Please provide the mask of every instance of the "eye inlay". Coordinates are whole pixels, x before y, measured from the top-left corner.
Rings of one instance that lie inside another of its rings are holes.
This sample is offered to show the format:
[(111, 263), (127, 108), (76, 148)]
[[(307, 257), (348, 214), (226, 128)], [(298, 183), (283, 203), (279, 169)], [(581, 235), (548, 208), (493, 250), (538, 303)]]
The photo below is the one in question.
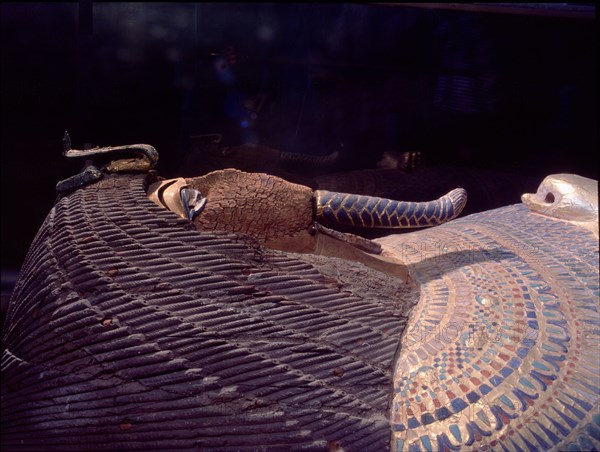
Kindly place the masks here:
[(170, 210), (164, 198), (164, 196), (166, 189), (178, 181), (175, 179), (165, 184), (158, 189), (158, 193), (157, 194), (158, 198), (163, 206), (165, 208)]
[(546, 196), (544, 200), (547, 203), (551, 204), (555, 202), (555, 197), (553, 193), (549, 192)]

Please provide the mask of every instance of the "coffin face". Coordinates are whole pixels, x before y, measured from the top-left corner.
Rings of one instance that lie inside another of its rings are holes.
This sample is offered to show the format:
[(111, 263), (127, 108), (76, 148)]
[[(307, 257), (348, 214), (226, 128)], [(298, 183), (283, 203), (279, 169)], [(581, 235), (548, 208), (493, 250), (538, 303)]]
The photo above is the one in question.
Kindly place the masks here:
[(572, 174), (558, 174), (546, 177), (540, 185), (536, 194), (523, 194), (522, 200), (531, 210), (557, 218), (573, 221), (598, 221), (598, 181)]

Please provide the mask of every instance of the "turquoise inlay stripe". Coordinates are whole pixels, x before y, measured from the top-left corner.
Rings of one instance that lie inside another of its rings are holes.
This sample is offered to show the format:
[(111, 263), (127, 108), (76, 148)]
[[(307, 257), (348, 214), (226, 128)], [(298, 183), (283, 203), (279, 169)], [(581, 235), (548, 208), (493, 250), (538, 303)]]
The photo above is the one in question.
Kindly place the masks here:
[(532, 364), (535, 367), (542, 370), (546, 371), (550, 371), (550, 369), (546, 366), (538, 361), (533, 361)]
[(422, 443), (427, 451), (432, 452), (432, 447), (430, 439), (427, 435), (424, 435), (420, 437)]
[(515, 410), (516, 408), (515, 406), (509, 398), (505, 395), (501, 395), (498, 399), (504, 404), (512, 410)]
[(557, 348), (553, 347), (550, 345), (546, 343), (543, 343), (542, 346), (543, 349), (547, 351), (558, 353), (559, 350)]
[(468, 405), (465, 401), (459, 398), (457, 398), (451, 401), (451, 405), (455, 413), (457, 413), (461, 411), (467, 407)]
[(536, 390), (536, 387), (524, 377), (521, 377), (519, 380), (520, 383), (529, 388), (533, 390)]
[(459, 425), (453, 424), (449, 426), (451, 434), (455, 437), (455, 438), (458, 442), (462, 442), (462, 439), (460, 430), (458, 426)]
[(404, 440), (399, 438), (397, 438), (396, 441), (396, 449), (398, 452), (402, 452), (403, 450), (404, 444)]

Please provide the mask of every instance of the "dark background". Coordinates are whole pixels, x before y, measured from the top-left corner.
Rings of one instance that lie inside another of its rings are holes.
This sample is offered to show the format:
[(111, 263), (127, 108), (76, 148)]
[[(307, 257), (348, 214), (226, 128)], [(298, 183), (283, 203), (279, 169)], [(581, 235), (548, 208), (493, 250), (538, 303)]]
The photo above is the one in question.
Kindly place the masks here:
[(161, 153), (157, 171), (165, 177), (175, 177), (192, 135), (221, 132), (224, 144), (258, 143), (288, 151), (323, 154), (341, 150), (357, 168), (372, 166), (384, 150), (421, 151), (429, 164), (474, 166), (540, 175), (569, 171), (598, 180), (596, 89), (595, 7), (591, 4), (428, 4), (416, 7), (409, 4), (113, 3), (70, 2), (66, 3), (1, 3), (1, 74), (2, 260), (3, 278), (20, 267), (31, 240), (54, 202), (56, 182), (79, 171), (80, 165), (62, 158), (62, 135), (68, 129), (75, 147), (151, 143)]

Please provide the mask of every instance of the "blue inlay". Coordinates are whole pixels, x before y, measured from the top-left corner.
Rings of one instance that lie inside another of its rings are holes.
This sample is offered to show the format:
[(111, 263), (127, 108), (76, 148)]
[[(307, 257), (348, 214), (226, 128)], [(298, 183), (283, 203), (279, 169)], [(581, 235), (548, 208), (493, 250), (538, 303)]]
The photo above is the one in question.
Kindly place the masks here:
[(539, 326), (537, 321), (536, 321), (531, 320), (527, 322), (529, 327), (530, 327), (537, 330), (538, 328), (539, 330)]
[(398, 452), (402, 452), (403, 450), (404, 444), (404, 440), (399, 438), (397, 438), (396, 441), (396, 448)]
[(397, 424), (396, 423), (393, 427), (394, 431), (402, 432), (406, 430), (406, 427), (401, 423)]
[(586, 433), (598, 441), (600, 441), (600, 429), (593, 424), (591, 423), (587, 423), (584, 429)]
[(428, 425), (436, 421), (431, 413), (426, 413), (421, 416), (421, 423), (424, 425)]
[(532, 363), (533, 366), (539, 369), (546, 371), (550, 371), (550, 369), (546, 366), (538, 361), (535, 361), (535, 359)]
[(574, 380), (575, 380), (583, 386), (590, 390), (592, 392), (600, 395), (600, 388), (594, 385), (590, 385), (590, 384), (578, 378), (574, 378)]
[(516, 358), (513, 357), (508, 363), (508, 366), (512, 367), (514, 369), (518, 368), (521, 364), (522, 361), (520, 359)]
[(570, 430), (560, 423), (544, 414), (544, 415), (554, 426), (563, 437), (567, 436), (569, 434)]
[(478, 401), (481, 397), (480, 395), (473, 391), (470, 391), (466, 396), (469, 401), (469, 402), (474, 403)]
[(427, 435), (423, 435), (420, 439), (426, 450), (430, 452), (432, 451), (432, 447), (431, 442), (428, 436)]
[[(568, 404), (561, 399), (557, 397), (557, 400), (566, 408), (570, 411), (578, 418), (581, 420), (585, 417), (585, 413), (577, 409), (573, 406), (570, 404)], [(596, 415), (599, 416), (600, 416), (600, 415)]]
[(527, 315), (527, 318), (536, 318), (535, 312), (528, 311), (526, 315)]
[(554, 353), (558, 353), (558, 349), (555, 348), (548, 344), (544, 343), (543, 345), (542, 343), (542, 348), (547, 351), (553, 352)]
[(552, 441), (553, 445), (556, 445), (560, 440), (560, 438), (553, 432), (540, 423), (536, 421), (535, 421), (538, 426), (542, 429), (550, 441)]
[(435, 415), (438, 420), (443, 420), (451, 416), (452, 413), (448, 409), (447, 407), (441, 407), (437, 409), (436, 408)]
[(518, 388), (513, 388), (511, 393), (515, 394), (520, 401), (522, 405), (521, 408), (522, 411), (525, 411), (529, 405), (529, 401), (539, 398), (539, 394), (529, 394), (523, 391)]
[(469, 405), (463, 400), (459, 398), (457, 398), (453, 400), (452, 399), (451, 404), (452, 408), (455, 413), (457, 413), (464, 409)]
[(553, 375), (548, 375), (540, 373), (535, 370), (531, 370), (530, 374), (540, 385), (543, 391), (547, 390), (547, 386), (546, 379), (549, 379), (553, 381), (556, 380), (557, 377)]
[(539, 445), (540, 444), (542, 446), (543, 450), (548, 450), (549, 447), (550, 449), (550, 444), (548, 443), (540, 436), (531, 429), (529, 427), (527, 428), (530, 434), (535, 438)]
[(530, 452), (538, 452), (538, 449), (530, 442), (520, 433), (519, 434), (519, 435), (521, 439), (526, 445)]
[(414, 443), (409, 445), (408, 452), (420, 452), (421, 450), (418, 444), (419, 443)]
[(501, 395), (498, 399), (501, 401), (512, 410), (516, 410), (515, 406), (509, 398), (505, 395)]
[(460, 447), (453, 445), (450, 441), (450, 440), (446, 434), (447, 433), (443, 433), (441, 434), (436, 436), (437, 440), (437, 450), (439, 451), (456, 450), (460, 450)]
[(530, 348), (520, 347), (517, 351), (517, 355), (522, 359), (526, 357), (530, 350)]
[(577, 403), (583, 408), (587, 411), (591, 411), (593, 407), (591, 404), (586, 401), (570, 395), (566, 393), (564, 393), (565, 395)]
[(469, 446), (473, 444), (478, 436), (491, 436), (491, 432), (486, 430), (482, 430), (476, 422), (471, 421), (466, 424), (467, 431), (469, 436), (465, 442), (465, 445)]
[(522, 342), (523, 345), (530, 348), (534, 346), (535, 344), (535, 340), (528, 338), (524, 338)]
[(554, 413), (558, 414), (571, 428), (575, 428), (577, 425), (577, 421), (571, 418), (565, 414), (561, 412), (554, 407), (551, 408), (556, 412)]
[(509, 376), (513, 373), (513, 369), (507, 368), (509, 367), (505, 367), (499, 372), (501, 373), (504, 378), (505, 376), (505, 378)]
[(600, 426), (600, 413), (598, 414), (594, 414), (593, 418), (592, 418), (594, 423), (599, 426)]
[(533, 390), (536, 390), (536, 387), (528, 380), (524, 377), (521, 377), (519, 380), (520, 383), (525, 386)]
[(407, 423), (408, 427), (408, 428), (413, 429), (419, 427), (420, 425), (419, 421), (417, 419), (413, 417), (414, 418), (410, 418)]
[(578, 438), (578, 442), (581, 448), (586, 451), (591, 451), (597, 449), (587, 436), (581, 435)]
[(555, 356), (547, 354), (544, 354), (542, 357), (543, 360), (547, 362), (553, 366), (554, 371), (558, 372), (560, 369), (560, 365), (559, 367), (558, 362), (561, 362), (565, 360), (565, 356)]
[(492, 388), (485, 384), (483, 384), (479, 386), (479, 389), (482, 394), (483, 395), (487, 395), (492, 389)]
[(462, 438), (460, 430), (457, 424), (452, 424), (449, 426), (450, 430), (450, 431), (457, 441), (460, 442), (462, 441)]
[[(512, 438), (509, 438), (514, 448), (513, 450), (517, 452), (525, 452), (520, 446), (516, 444)], [(503, 444), (503, 448), (508, 452), (509, 450), (504, 447), (504, 445)]]
[(501, 383), (505, 380), (504, 379), (498, 376), (494, 375), (495, 376), (490, 377), (489, 381), (496, 387)]

